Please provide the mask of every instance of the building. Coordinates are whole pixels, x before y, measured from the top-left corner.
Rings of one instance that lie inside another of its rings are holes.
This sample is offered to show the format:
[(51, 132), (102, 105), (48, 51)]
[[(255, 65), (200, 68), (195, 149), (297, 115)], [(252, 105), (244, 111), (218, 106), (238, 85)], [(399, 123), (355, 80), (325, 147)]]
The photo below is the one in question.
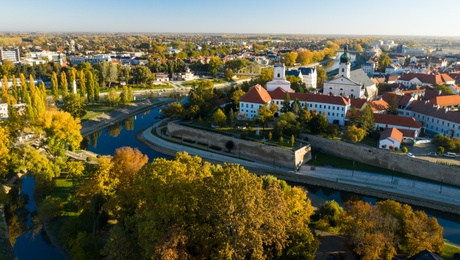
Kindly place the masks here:
[(385, 149), (396, 148), (400, 149), (400, 146), (402, 142), (403, 138), (403, 133), (397, 129), (395, 128), (386, 128), (380, 133), (379, 148)]
[(4, 62), (2, 61), (7, 60), (14, 62), (12, 63), (21, 61), (20, 60), (20, 52), (18, 48), (17, 48), (12, 51), (7, 51), (3, 50), (3, 47), (0, 47), (0, 62)]
[(323, 94), (327, 95), (336, 96), (341, 96), (349, 98), (365, 98), (369, 100), (373, 100), (377, 96), (378, 92), (376, 85), (366, 74), (362, 69), (351, 71), (351, 58), (348, 52), (348, 48), (346, 45), (344, 48), (344, 53), (340, 56), (339, 71), (338, 75), (333, 79), (324, 83)]
[(272, 99), (270, 95), (264, 87), (257, 85), (249, 89), (247, 93), (240, 98), (239, 107), (239, 119), (252, 119), (258, 116), (258, 109), (262, 106), (266, 105), (269, 106)]
[(451, 85), (455, 85), (455, 80), (449, 76), (450, 75), (444, 73), (438, 74), (411, 73), (405, 73), (407, 74), (403, 74), (400, 78), (396, 80), (396, 83), (400, 83), (407, 87), (408, 88), (412, 85), (426, 86), (439, 85), (445, 85), (449, 86)]
[(173, 73), (171, 79), (173, 81), (185, 81), (198, 79), (199, 77), (194, 75), (187, 66), (186, 71), (187, 72)]
[(101, 62), (109, 62), (112, 60), (110, 55), (106, 54), (99, 54), (94, 56), (78, 57), (72, 57), (71, 60), (71, 64), (74, 65), (78, 65), (84, 62), (87, 62), (93, 65), (97, 64)]
[(368, 77), (372, 78), (374, 75), (375, 71), (375, 67), (376, 67), (374, 62), (368, 61), (363, 64), (362, 65), (361, 69), (366, 73)]
[(313, 67), (301, 67), (297, 69), (302, 73), (303, 82), (305, 83), (307, 89), (308, 88), (312, 88), (316, 89), (317, 87), (317, 69)]
[(169, 82), (169, 75), (164, 73), (155, 73), (155, 81), (158, 82)]
[(388, 114), (374, 114), (375, 126), (381, 129), (390, 128), (396, 128), (400, 130), (413, 130), (418, 132), (419, 133), (421, 132), (422, 124), (416, 121), (416, 119), (412, 117), (404, 116), (400, 116)]
[(274, 76), (272, 80), (267, 83), (267, 91), (273, 91), (277, 89), (278, 88), (280, 88), (288, 92), (294, 92), (294, 90), (292, 90), (290, 86), (290, 82), (286, 80), (285, 73), (285, 65), (283, 64), (278, 64), (274, 65)]

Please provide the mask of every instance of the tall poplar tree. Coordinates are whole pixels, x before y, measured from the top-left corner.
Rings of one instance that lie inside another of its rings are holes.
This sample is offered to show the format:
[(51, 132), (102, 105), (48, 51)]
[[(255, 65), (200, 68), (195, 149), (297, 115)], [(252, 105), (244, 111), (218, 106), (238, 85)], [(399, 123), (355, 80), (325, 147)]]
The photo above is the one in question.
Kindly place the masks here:
[(79, 87), (80, 87), (79, 91), (81, 96), (84, 97), (86, 96), (87, 92), (86, 84), (85, 73), (82, 69), (79, 73)]
[(20, 102), (19, 97), (20, 91), (18, 87), (16, 78), (17, 77), (13, 76), (12, 83), (12, 94), (14, 98), (18, 101), (18, 103)]
[(87, 100), (88, 102), (92, 102), (94, 100), (95, 90), (94, 81), (92, 72), (88, 70), (85, 74), (86, 79), (87, 93)]
[(67, 96), (69, 92), (68, 89), (68, 84), (67, 77), (65, 72), (61, 72), (60, 75), (60, 81), (62, 96), (63, 99)]
[(59, 100), (59, 96), (58, 83), (57, 74), (54, 72), (53, 71), (51, 78), (51, 87), (52, 95), (54, 99), (55, 102)]
[(6, 75), (4, 75), (3, 78), (2, 83), (1, 96), (2, 102), (6, 102), (7, 101), (8, 89), (8, 79)]

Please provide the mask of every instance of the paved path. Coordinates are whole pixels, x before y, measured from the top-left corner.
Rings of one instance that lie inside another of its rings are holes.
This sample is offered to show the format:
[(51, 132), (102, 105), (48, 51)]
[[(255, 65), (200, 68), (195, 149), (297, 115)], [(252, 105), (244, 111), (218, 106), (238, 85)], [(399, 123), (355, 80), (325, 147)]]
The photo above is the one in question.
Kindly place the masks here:
[(442, 211), (442, 205), (447, 205), (458, 210), (460, 209), (460, 188), (453, 187), (442, 184), (437, 184), (387, 175), (365, 172), (324, 167), (315, 167), (315, 170), (311, 170), (310, 166), (304, 165), (296, 172), (282, 168), (274, 168), (270, 165), (253, 162), (209, 151), (199, 149), (172, 142), (151, 134), (151, 130), (159, 126), (164, 121), (159, 121), (141, 133), (141, 137), (151, 145), (157, 146), (176, 151), (185, 151), (192, 155), (197, 155), (212, 161), (236, 163), (251, 169), (257, 169), (270, 172), (283, 172), (289, 176), (310, 177), (327, 181), (337, 184), (334, 186), (352, 186), (375, 190), (377, 194), (380, 190), (383, 194), (397, 194), (406, 197), (413, 198), (441, 205), (438, 209)]

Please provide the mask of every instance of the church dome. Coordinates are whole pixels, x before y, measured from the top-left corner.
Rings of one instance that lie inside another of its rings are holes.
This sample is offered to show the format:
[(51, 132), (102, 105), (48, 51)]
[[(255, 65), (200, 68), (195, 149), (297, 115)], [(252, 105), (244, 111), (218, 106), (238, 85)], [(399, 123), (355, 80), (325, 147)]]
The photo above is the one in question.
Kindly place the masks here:
[(346, 44), (344, 47), (344, 52), (340, 57), (340, 63), (346, 63), (346, 64), (350, 63), (351, 57), (349, 53), (348, 52), (348, 47)]

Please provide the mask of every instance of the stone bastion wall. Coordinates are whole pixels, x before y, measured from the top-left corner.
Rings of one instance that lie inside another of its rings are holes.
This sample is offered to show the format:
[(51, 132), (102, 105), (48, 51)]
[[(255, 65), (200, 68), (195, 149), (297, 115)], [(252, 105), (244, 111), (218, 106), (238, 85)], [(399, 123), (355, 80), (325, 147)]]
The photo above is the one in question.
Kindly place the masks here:
[(232, 157), (233, 156), (246, 159), (257, 162), (261, 162), (273, 165), (273, 167), (281, 167), (294, 170), (301, 166), (305, 162), (311, 159), (311, 150), (310, 145), (304, 146), (297, 149), (285, 149), (256, 142), (241, 139), (212, 132), (170, 122), (167, 126), (168, 135), (178, 138), (182, 140), (191, 141), (213, 148), (219, 147), (222, 151), (226, 151), (226, 143), (233, 140), (234, 146), (231, 150)]
[(457, 186), (460, 186), (460, 167), (451, 166), (434, 163), (425, 160), (409, 157), (402, 154), (392, 153), (386, 150), (339, 141), (332, 140), (311, 135), (307, 135), (310, 143), (313, 149), (318, 149), (322, 152), (351, 160), (405, 173), (411, 175), (449, 184)]

